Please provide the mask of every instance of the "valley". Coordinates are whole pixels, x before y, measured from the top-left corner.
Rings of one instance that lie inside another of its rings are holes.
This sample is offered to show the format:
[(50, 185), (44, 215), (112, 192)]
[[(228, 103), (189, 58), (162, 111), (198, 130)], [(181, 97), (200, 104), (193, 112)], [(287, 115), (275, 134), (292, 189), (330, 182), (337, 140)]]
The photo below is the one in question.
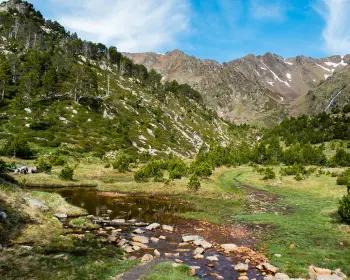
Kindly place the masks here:
[(223, 63), (207, 59), (199, 59), (176, 50), (161, 54), (152, 52), (138, 53), (120, 51), (117, 47), (82, 39), (56, 21), (48, 20), (29, 2), (18, 0), (0, 2), (0, 279), (137, 280), (229, 279), (248, 280), (346, 280), (350, 272), (350, 55), (336, 55), (323, 58), (300, 56), (285, 58), (276, 54), (250, 55)]

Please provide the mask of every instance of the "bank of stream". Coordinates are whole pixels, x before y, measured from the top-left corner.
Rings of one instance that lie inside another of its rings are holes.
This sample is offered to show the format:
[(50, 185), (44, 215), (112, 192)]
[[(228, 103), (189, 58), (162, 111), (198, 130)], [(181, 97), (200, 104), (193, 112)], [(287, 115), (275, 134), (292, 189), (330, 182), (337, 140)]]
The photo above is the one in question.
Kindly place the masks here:
[[(248, 240), (248, 235), (235, 235), (235, 228), (223, 230), (221, 227), (180, 218), (180, 214), (192, 210), (192, 206), (180, 200), (155, 197), (137, 196), (126, 196), (113, 193), (107, 193), (99, 192), (94, 189), (67, 189), (51, 190), (45, 189), (45, 191), (53, 191), (58, 193), (73, 205), (86, 209), (92, 222), (100, 225), (99, 229), (76, 229), (75, 234), (83, 235), (88, 232), (104, 237), (118, 246), (128, 246), (137, 250), (129, 250), (129, 258), (141, 258), (146, 254), (154, 255), (155, 250), (159, 251), (161, 258), (177, 261), (196, 268), (196, 275), (206, 279), (236, 279), (241, 276), (247, 276), (251, 279), (260, 279), (264, 276), (255, 266), (264, 261), (264, 257), (242, 245), (250, 244), (253, 240)], [(202, 254), (203, 258), (195, 259), (193, 254), (195, 250), (202, 247), (189, 242), (183, 242), (183, 236), (196, 235), (195, 239), (202, 238), (209, 242), (212, 246), (205, 249)], [(224, 253), (220, 245), (234, 243), (240, 247), (237, 252)], [(240, 263), (249, 264), (248, 271), (235, 271), (234, 266)], [(131, 241), (138, 236), (147, 238), (146, 244), (136, 244)], [(158, 222), (161, 226), (153, 230), (146, 230), (147, 225)], [(173, 231), (163, 229), (162, 225), (172, 226)], [(63, 224), (68, 228), (69, 220), (62, 219)], [(134, 233), (137, 228), (139, 233)]]

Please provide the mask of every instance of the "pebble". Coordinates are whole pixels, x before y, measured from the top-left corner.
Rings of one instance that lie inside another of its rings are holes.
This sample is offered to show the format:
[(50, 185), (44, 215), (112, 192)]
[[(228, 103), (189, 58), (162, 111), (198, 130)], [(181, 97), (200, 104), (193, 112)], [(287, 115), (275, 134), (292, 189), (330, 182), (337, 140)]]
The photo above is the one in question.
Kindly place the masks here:
[(201, 254), (205, 251), (204, 248), (199, 247), (195, 249), (193, 253), (193, 255), (196, 255)]
[(182, 238), (183, 242), (192, 242), (197, 240), (201, 240), (203, 239), (199, 236), (195, 236), (197, 235), (193, 236), (183, 236)]
[(151, 237), (150, 240), (154, 243), (158, 243), (159, 242), (159, 238)]
[(181, 263), (179, 264), (183, 263), (183, 261), (179, 259), (175, 259), (176, 264), (177, 263)]
[(157, 258), (161, 257), (161, 253), (156, 249), (155, 248), (154, 253), (155, 257), (159, 257)]
[(143, 236), (134, 236), (132, 239), (133, 241), (145, 244), (149, 243), (149, 239), (147, 237)]
[(132, 253), (133, 252), (133, 248), (131, 246), (127, 246), (126, 245), (125, 250), (127, 253)]
[(236, 265), (235, 265), (234, 269), (237, 271), (244, 272), (248, 271), (248, 265), (244, 263), (240, 263)]
[(286, 280), (291, 278), (286, 274), (282, 273), (281, 273), (276, 273), (275, 275), (275, 279), (278, 280)]
[(202, 254), (198, 254), (193, 257), (195, 259), (204, 259), (204, 256)]
[(169, 232), (173, 232), (174, 230), (175, 229), (171, 226), (167, 225), (162, 225), (162, 229)]
[(166, 237), (164, 236), (159, 236), (159, 239), (166, 240)]
[(149, 254), (145, 254), (141, 259), (141, 261), (142, 263), (149, 262), (153, 260), (153, 256)]
[(226, 253), (236, 252), (238, 250), (238, 246), (234, 244), (222, 244), (221, 247), (225, 252)]
[(146, 229), (151, 231), (156, 229), (160, 227), (160, 224), (156, 223), (153, 223), (149, 225), (146, 227)]
[(206, 259), (208, 259), (210, 261), (218, 261), (220, 260), (216, 257), (218, 256), (207, 256)]
[(137, 230), (136, 228), (133, 232), (133, 233), (138, 234), (142, 234), (146, 231), (144, 231), (139, 228)]
[(273, 273), (277, 273), (278, 269), (278, 268), (268, 263), (263, 263), (262, 266), (268, 271)]
[(282, 255), (280, 254), (274, 254), (274, 256), (278, 258), (282, 257)]

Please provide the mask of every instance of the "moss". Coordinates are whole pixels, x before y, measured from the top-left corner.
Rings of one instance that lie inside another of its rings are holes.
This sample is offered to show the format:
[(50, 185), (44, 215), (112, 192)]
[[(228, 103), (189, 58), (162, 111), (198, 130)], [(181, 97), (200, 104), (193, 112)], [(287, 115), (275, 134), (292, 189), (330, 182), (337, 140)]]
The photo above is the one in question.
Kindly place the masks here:
[(190, 269), (188, 266), (183, 265), (176, 267), (172, 267), (172, 263), (162, 263), (155, 266), (155, 267), (150, 274), (149, 274), (140, 278), (143, 280), (189, 280), (196, 279), (198, 278), (192, 277)]
[(90, 221), (85, 218), (81, 217), (77, 218), (76, 218), (69, 221), (69, 225), (71, 225), (73, 227), (87, 229), (94, 229), (99, 228), (99, 225), (91, 223)]

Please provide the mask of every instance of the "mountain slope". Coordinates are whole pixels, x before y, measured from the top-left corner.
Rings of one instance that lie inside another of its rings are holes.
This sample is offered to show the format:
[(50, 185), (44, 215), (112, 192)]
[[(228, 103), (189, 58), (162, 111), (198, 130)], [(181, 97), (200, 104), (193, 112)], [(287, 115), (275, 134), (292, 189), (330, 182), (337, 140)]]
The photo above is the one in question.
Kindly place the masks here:
[(171, 81), (175, 79), (183, 83), (188, 83), (202, 93), (205, 104), (216, 111), (218, 115), (228, 119), (233, 119), (239, 122), (244, 122), (271, 121), (272, 114), (276, 118), (283, 114), (283, 107), (280, 96), (263, 87), (258, 81), (250, 80), (242, 73), (226, 64), (222, 65), (215, 61), (211, 60), (201, 60), (177, 50), (164, 54), (146, 53), (136, 54), (124, 53), (136, 63), (144, 64), (148, 69), (155, 69), (164, 76), (165, 80)]
[[(149, 69), (154, 69), (162, 73), (166, 80), (176, 79), (188, 83), (203, 93), (206, 104), (217, 111), (219, 115), (231, 119), (254, 122), (258, 119), (279, 120), (287, 113), (290, 104), (296, 99), (304, 96), (313, 88), (336, 72), (340, 71), (350, 63), (350, 54), (344, 57), (336, 56), (320, 59), (316, 59), (300, 56), (295, 58), (285, 59), (275, 54), (267, 53), (262, 56), (251, 55), (222, 64), (211, 60), (202, 60), (186, 55), (180, 51), (176, 50), (165, 54), (144, 53), (133, 54), (129, 53), (124, 54), (136, 62), (144, 65)], [(270, 117), (275, 115), (275, 119)]]
[(76, 34), (70, 34), (59, 23), (46, 20), (28, 3), (16, 0), (0, 4), (0, 88), (3, 95), (0, 101), (0, 138), (5, 140), (15, 135), (21, 134), (39, 146), (54, 147), (59, 146), (81, 152), (89, 152), (101, 155), (108, 151), (123, 150), (135, 155), (140, 152), (148, 152), (152, 154), (166, 154), (171, 153), (188, 156), (197, 151), (203, 145), (215, 141), (224, 142), (228, 141), (229, 124), (220, 119), (203, 105), (199, 94), (188, 86), (175, 84), (168, 88), (160, 83), (161, 76), (153, 71), (147, 71), (144, 66), (135, 64), (119, 53), (115, 48), (80, 40)]

